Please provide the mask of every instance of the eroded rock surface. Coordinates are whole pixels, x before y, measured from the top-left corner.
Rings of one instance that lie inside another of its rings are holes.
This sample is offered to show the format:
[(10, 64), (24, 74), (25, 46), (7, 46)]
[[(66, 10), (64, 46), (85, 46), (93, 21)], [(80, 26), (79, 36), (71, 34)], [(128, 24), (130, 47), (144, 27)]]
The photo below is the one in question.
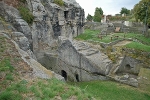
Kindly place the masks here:
[(59, 37), (59, 45), (60, 45), (58, 49), (58, 64), (55, 69), (57, 73), (61, 73), (63, 76), (62, 71), (64, 71), (68, 74), (69, 78), (70, 78), (75, 81), (82, 81), (99, 80), (103, 80), (107, 78), (104, 76), (108, 75), (109, 72), (112, 66), (112, 64), (111, 60), (108, 59), (108, 57), (98, 50), (96, 49), (91, 48), (90, 46), (83, 42), (76, 41), (72, 41), (72, 42), (67, 39), (63, 37)]

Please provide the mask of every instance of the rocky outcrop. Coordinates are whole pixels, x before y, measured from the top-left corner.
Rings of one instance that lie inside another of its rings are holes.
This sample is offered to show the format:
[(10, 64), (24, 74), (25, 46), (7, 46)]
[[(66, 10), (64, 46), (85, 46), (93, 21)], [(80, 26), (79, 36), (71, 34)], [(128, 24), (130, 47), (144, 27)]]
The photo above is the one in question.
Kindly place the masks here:
[(8, 35), (10, 35), (10, 37), (11, 37), (18, 43), (21, 49), (27, 52), (28, 52), (29, 55), (35, 59), (36, 59), (32, 51), (32, 39), (31, 30), (29, 26), (26, 21), (23, 20), (20, 15), (18, 10), (11, 6), (9, 6), (3, 2), (0, 2), (0, 12), (1, 10), (0, 16), (1, 16), (10, 24), (4, 25), (7, 23), (1, 23), (1, 26), (3, 26), (3, 31), (11, 31), (8, 33), (12, 33)]
[(27, 53), (18, 47), (18, 46), (13, 40), (14, 45), (15, 43), (16, 48), (24, 61), (32, 68), (33, 68), (33, 72), (34, 76), (42, 78), (49, 79), (53, 77), (54, 77), (60, 80), (64, 80), (64, 78), (57, 74), (51, 71), (46, 69), (46, 68), (39, 63), (28, 55), (28, 53)]
[(32, 43), (32, 39), (31, 30), (27, 22), (22, 19), (20, 15), (18, 10), (15, 8), (11, 6), (9, 6), (3, 2), (0, 2), (0, 12), (1, 10), (0, 17), (1, 15), (4, 19), (5, 18), (6, 21), (11, 23), (17, 31), (22, 32), (28, 39), (31, 45)]
[(84, 18), (84, 11), (79, 5), (76, 1), (68, 0), (64, 0), (64, 5), (62, 6), (55, 4), (53, 0), (27, 0), (28, 7), (33, 14), (34, 18), (35, 16), (34, 21), (30, 28), (29, 26), (21, 17), (18, 10), (15, 8), (11, 6), (9, 6), (3, 2), (1, 0), (0, 5), (0, 9), (1, 11), (0, 16), (2, 16), (6, 21), (11, 23), (17, 31), (23, 33), (25, 36), (29, 41), (30, 48), (34, 53), (37, 57), (38, 52), (40, 52), (48, 48), (57, 46), (57, 42), (58, 36), (64, 36), (71, 39), (76, 36), (82, 33), (83, 32)]
[(64, 36), (71, 39), (71, 38), (76, 36), (82, 33), (83, 32), (84, 16), (84, 11), (79, 5), (76, 1), (68, 0), (64, 0), (64, 5), (62, 6), (55, 4), (53, 0), (32, 0), (27, 0), (29, 7), (33, 14), (35, 18), (35, 19), (32, 26), (32, 32), (33, 46), (33, 50), (35, 53), (35, 54), (40, 51), (43, 51), (44, 48), (50, 47), (57, 46), (56, 40), (58, 39), (58, 36)]
[(28, 40), (24, 35), (23, 33), (19, 32), (12, 32), (11, 34), (11, 38), (18, 44), (21, 49), (27, 52), (30, 56), (31, 57), (35, 59), (36, 59), (35, 55), (33, 53), (30, 48), (30, 44)]
[[(73, 41), (72, 42), (72, 38), (77, 36), (83, 32), (84, 20), (84, 10), (80, 6), (75, 0), (63, 0), (65, 5), (61, 6), (55, 4), (53, 0), (27, 0), (27, 3), (30, 10), (35, 18), (32, 25), (30, 27), (20, 16), (18, 10), (1, 2), (0, 3), (1, 6), (0, 9), (2, 11), (1, 15), (7, 20), (5, 21), (12, 23), (13, 27), (15, 28), (11, 34), (11, 38), (17, 42), (19, 46), (23, 51), (20, 51), (23, 57), (25, 55), (23, 59), (35, 69), (35, 73), (37, 76), (46, 77), (40, 64), (30, 58), (33, 53), (35, 54), (37, 59), (41, 64), (50, 69), (63, 76), (67, 80), (79, 81), (100, 80), (98, 79), (104, 80), (110, 71), (112, 62), (108, 58), (108, 57), (99, 51), (91, 48), (83, 42)], [(30, 53), (29, 57), (25, 57), (27, 56), (26, 52)]]
[(61, 73), (63, 75), (62, 71), (66, 72), (69, 78), (68, 77), (68, 81), (70, 79), (76, 81), (82, 81), (99, 80), (103, 80), (107, 78), (104, 76), (108, 75), (109, 72), (112, 66), (112, 62), (108, 59), (108, 57), (101, 52), (96, 49), (91, 48), (90, 46), (83, 42), (73, 41), (72, 42), (67, 39), (63, 37), (59, 37), (59, 45), (60, 45), (58, 49), (58, 65), (54, 68), (57, 73)]

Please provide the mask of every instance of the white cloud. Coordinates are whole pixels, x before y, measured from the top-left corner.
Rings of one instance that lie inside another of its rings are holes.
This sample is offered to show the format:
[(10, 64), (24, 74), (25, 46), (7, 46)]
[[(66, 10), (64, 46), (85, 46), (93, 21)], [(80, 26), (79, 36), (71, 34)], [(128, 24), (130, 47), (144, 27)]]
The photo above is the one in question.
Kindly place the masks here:
[(136, 4), (141, 0), (76, 0), (85, 11), (85, 17), (86, 17), (88, 13), (92, 15), (94, 15), (95, 8), (97, 7), (101, 7), (104, 12), (104, 14), (111, 14), (113, 15), (119, 13), (122, 7), (126, 7), (127, 9), (131, 9), (133, 8), (135, 4)]

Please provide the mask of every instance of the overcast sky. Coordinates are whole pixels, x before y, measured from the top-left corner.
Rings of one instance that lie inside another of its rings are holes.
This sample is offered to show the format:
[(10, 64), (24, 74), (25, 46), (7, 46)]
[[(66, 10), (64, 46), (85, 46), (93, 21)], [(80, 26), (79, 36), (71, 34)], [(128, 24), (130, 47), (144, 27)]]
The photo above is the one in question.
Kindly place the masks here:
[(122, 7), (126, 7), (127, 9), (131, 9), (133, 8), (135, 4), (136, 4), (141, 0), (76, 0), (85, 11), (85, 17), (86, 17), (88, 13), (92, 15), (94, 15), (95, 8), (97, 7), (101, 7), (104, 12), (104, 14), (108, 15), (109, 14), (114, 15), (120, 12), (120, 11)]

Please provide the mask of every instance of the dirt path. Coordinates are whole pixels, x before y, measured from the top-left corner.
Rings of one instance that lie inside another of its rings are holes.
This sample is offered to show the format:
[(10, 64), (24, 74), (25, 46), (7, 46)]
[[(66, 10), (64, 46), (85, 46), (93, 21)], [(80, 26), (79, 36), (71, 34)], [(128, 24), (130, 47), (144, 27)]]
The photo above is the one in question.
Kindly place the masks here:
[(123, 46), (127, 44), (131, 43), (131, 41), (122, 41), (118, 43), (112, 46)]

